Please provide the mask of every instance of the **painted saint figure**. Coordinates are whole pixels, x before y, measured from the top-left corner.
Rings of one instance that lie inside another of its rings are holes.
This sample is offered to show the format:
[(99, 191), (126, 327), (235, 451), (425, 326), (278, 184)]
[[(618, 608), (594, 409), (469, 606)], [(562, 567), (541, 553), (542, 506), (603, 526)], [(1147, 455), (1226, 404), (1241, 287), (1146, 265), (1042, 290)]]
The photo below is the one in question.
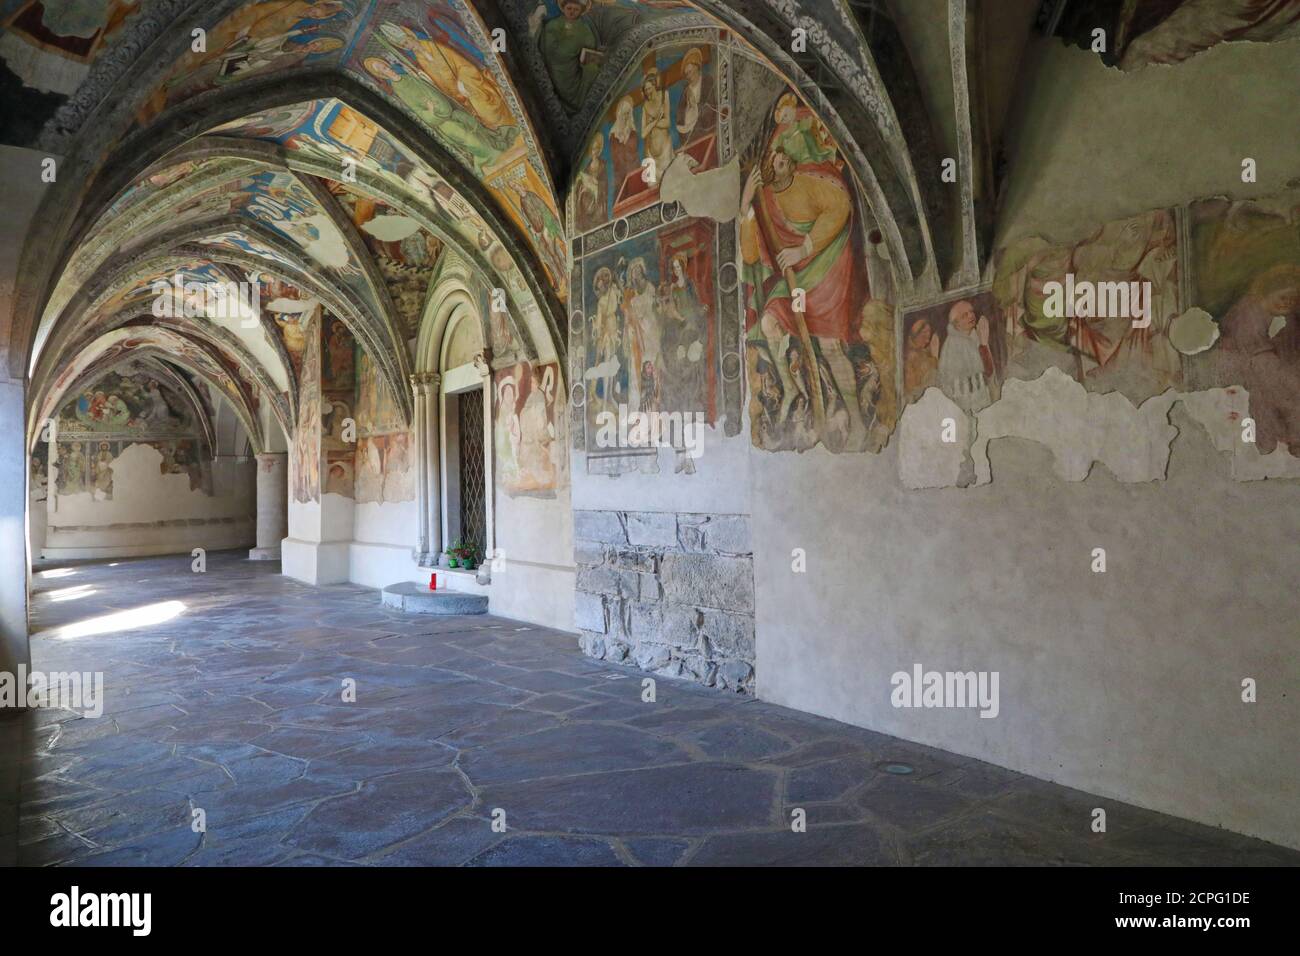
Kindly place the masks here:
[(598, 133), (589, 143), (588, 154), (581, 171), (576, 178), (575, 197), (577, 223), (579, 230), (586, 231), (597, 227), (604, 221), (607, 211), (607, 198), (609, 190), (609, 172), (604, 157), (604, 140)]
[(644, 157), (654, 161), (654, 175), (651, 182), (656, 183), (660, 181), (674, 158), (671, 133), (671, 104), (668, 91), (660, 87), (660, 76), (657, 69), (651, 68), (646, 73), (642, 82), (643, 101), (642, 106), (641, 135)]
[(634, 105), (631, 96), (623, 96), (616, 106), (615, 118), (609, 134), (609, 145), (613, 170), (613, 188), (616, 194), (621, 189), (629, 174), (639, 169), (639, 157), (637, 133), (634, 116)]
[(707, 314), (688, 272), (685, 257), (679, 254), (671, 259), (671, 279), (662, 286), (659, 297), (659, 308), (664, 323), (662, 370), (666, 410), (688, 412), (707, 412), (707, 394), (705, 360), (707, 349)]
[(538, 4), (530, 18), (530, 32), (537, 36), (538, 48), (557, 95), (566, 110), (574, 114), (581, 109), (604, 61), (606, 46), (633, 27), (638, 19), (637, 11), (604, 3), (593, 5), (592, 0), (559, 0), (560, 16), (546, 19), (546, 5)]
[(450, 148), (461, 156), (477, 175), (482, 176), (485, 168), (513, 143), (519, 131), (513, 127), (487, 128), (470, 112), (449, 98), (430, 81), (417, 72), (380, 57), (367, 57), (364, 62), (367, 72), (390, 88), (393, 93)]
[[(836, 392), (846, 404), (850, 422), (849, 436), (855, 447), (864, 443), (866, 427), (856, 400), (856, 379), (845, 348), (860, 337), (861, 310), (866, 281), (853, 248), (853, 199), (842, 173), (821, 162), (798, 165), (780, 144), (772, 144), (750, 174), (742, 196), (741, 247), (746, 283), (745, 316), (750, 342), (767, 348), (783, 389), (778, 421), (786, 418), (801, 391), (785, 358), (790, 338), (801, 340), (805, 333), (828, 367)], [(793, 289), (803, 289), (802, 312), (796, 309)], [(810, 383), (820, 362), (807, 366)]]
[(691, 48), (682, 59), (684, 85), (678, 107), (678, 119), (676, 127), (682, 147), (716, 128), (717, 110), (712, 82), (703, 74), (703, 54), (699, 48)]

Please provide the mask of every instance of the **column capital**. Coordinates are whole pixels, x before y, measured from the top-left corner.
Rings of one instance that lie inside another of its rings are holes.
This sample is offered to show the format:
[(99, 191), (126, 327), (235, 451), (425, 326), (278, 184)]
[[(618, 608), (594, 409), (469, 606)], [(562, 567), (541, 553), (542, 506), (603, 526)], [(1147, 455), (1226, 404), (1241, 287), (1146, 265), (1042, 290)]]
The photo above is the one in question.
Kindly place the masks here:
[(409, 380), (416, 395), (418, 396), (424, 393), (429, 388), (435, 389), (440, 385), (441, 377), (439, 373), (433, 372), (423, 371), (410, 374)]

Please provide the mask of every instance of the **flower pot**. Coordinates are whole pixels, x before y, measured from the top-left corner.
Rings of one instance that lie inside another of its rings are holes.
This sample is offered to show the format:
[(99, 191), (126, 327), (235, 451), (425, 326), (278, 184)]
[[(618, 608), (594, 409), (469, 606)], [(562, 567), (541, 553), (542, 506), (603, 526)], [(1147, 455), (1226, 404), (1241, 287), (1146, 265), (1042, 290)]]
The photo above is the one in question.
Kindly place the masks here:
[(459, 559), (455, 557), (449, 557), (448, 564), (450, 568), (459, 568)]

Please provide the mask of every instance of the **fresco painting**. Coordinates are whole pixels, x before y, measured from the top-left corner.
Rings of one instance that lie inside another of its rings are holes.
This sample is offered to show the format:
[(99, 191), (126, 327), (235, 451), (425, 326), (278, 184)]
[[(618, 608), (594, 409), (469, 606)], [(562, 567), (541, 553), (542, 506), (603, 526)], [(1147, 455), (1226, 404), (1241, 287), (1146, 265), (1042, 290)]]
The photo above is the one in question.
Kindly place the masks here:
[(302, 375), (302, 364), (308, 328), (321, 307), (319, 300), (277, 277), (259, 273), (260, 299), (263, 313), (270, 316), (289, 357), (295, 376)]
[(490, 38), (474, 12), (460, 2), (413, 3), (406, 0), (383, 0), (369, 19), (348, 59), (348, 68), (404, 106), (489, 192), (507, 215), (527, 235), (560, 299), (567, 298), (567, 269), (564, 256), (565, 236), (553, 190), (538, 157), (538, 150), (495, 53), (490, 53)]
[(1295, 396), (1300, 395), (1300, 193), (1292, 191), (1268, 200), (1234, 202), (1217, 198), (1192, 204), (1189, 210), (1193, 299), (1218, 322), (1219, 340), (1204, 356), (1212, 384), (1221, 386), (1240, 385), (1248, 391), (1259, 451), (1267, 455), (1283, 442), (1293, 456), (1300, 452), (1300, 407)]
[(119, 37), (132, 14), (139, 8), (139, 0), (6, 0), (0, 4), (0, 65), (14, 77), (9, 93), (19, 107), (0, 114), (0, 143), (27, 146), (63, 101), (74, 92), (90, 71), (91, 65)]
[[(587, 327), (583, 383), (586, 431), (592, 436), (599, 430), (603, 413), (642, 412), (699, 413), (708, 424), (718, 421), (719, 311), (717, 304), (717, 223), (688, 218), (617, 244), (583, 260), (583, 309)], [(640, 457), (654, 450), (622, 449), (608, 451), (596, 457)], [(679, 456), (678, 470), (693, 470), (693, 461)]]
[(739, 225), (752, 437), (757, 448), (804, 451), (819, 443), (833, 452), (879, 450), (887, 439), (894, 421), (893, 310), (889, 304), (872, 298), (866, 267), (861, 207), (845, 164), (829, 134), (793, 92), (785, 91), (772, 103), (767, 120), (748, 149)]
[(167, 434), (186, 435), (192, 432), (194, 425), (188, 403), (175, 393), (175, 389), (137, 367), (126, 374), (109, 372), (81, 391), (60, 410), (58, 420), (59, 434), (116, 434), (121, 433), (158, 435)]
[(338, 184), (331, 184), (331, 189), (344, 205), (380, 271), (401, 320), (404, 337), (411, 338), (417, 334), (426, 292), (442, 249), (442, 243), (412, 219), (399, 213), (384, 203), (347, 190)]
[(188, 98), (256, 76), (289, 69), (338, 62), (359, 26), (358, 15), (363, 4), (360, 0), (291, 0), (263, 0), (242, 6), (207, 31), (205, 50), (186, 52), (136, 112), (137, 123), (144, 126), (168, 107)]
[(572, 206), (575, 225), (579, 233), (595, 229), (614, 218), (625, 216), (658, 200), (661, 182), (675, 162), (682, 163), (693, 172), (704, 172), (718, 166), (719, 151), (716, 133), (722, 111), (718, 101), (713, 63), (718, 53), (714, 45), (669, 46), (646, 56), (621, 89), (582, 154), (574, 184)]
[[(528, 295), (528, 286), (515, 262), (481, 216), (441, 176), (388, 133), (357, 112), (333, 99), (268, 110), (221, 127), (215, 132), (252, 137), (272, 142), (336, 169), (343, 169), (344, 159), (353, 161), (357, 169), (382, 179), (387, 187), (410, 199), (412, 206), (438, 212), (438, 222), (480, 252), (496, 271), (504, 287), (517, 295)], [(361, 190), (348, 188), (349, 192), (360, 196)]]
[(929, 387), (937, 387), (966, 413), (975, 414), (1000, 398), (1006, 359), (1004, 319), (991, 294), (983, 292), (959, 297), (908, 314), (904, 320), (903, 343), (904, 402), (916, 401)]
[(299, 387), (298, 418), (291, 451), (291, 479), (293, 500), (300, 503), (319, 502), (321, 491), (322, 385), (322, 356), (320, 327), (324, 324), (325, 315), (321, 312), (321, 321), (310, 323), (307, 328), (298, 381)]
[(680, 0), (546, 0), (536, 4), (529, 19), (529, 34), (534, 38), (548, 75), (560, 102), (567, 112), (576, 113), (584, 106), (611, 48), (628, 32), (640, 25), (687, 6)]
[[(1169, 338), (1170, 323), (1182, 311), (1175, 211), (1162, 209), (1104, 224), (1091, 235), (1070, 245), (1052, 244), (1036, 236), (1020, 240), (995, 253), (996, 274), (992, 291), (1004, 315), (1008, 350), (1007, 377), (1035, 379), (1050, 365), (1061, 368), (1093, 391), (1119, 391), (1136, 403), (1183, 383), (1183, 362)], [(1151, 321), (1148, 327), (1135, 327), (1133, 314), (1071, 317), (1048, 307), (1049, 283), (1066, 283), (1068, 275), (1076, 288), (1086, 283), (1097, 289), (1104, 283), (1139, 283), (1150, 292)]]
[(1070, 43), (1091, 50), (1094, 29), (1103, 29), (1110, 40), (1101, 58), (1108, 64), (1128, 71), (1152, 64), (1176, 64), (1220, 43), (1235, 41), (1270, 42), (1300, 36), (1300, 4), (1294, 0), (1155, 0), (1138, 4), (1121, 0), (1085, 0), (1067, 4), (1056, 33)]
[(66, 398), (57, 414), (55, 451), (56, 491), (63, 495), (89, 493), (95, 501), (112, 501), (114, 489), (113, 464), (125, 449), (135, 444), (148, 444), (162, 454), (161, 474), (188, 474), (190, 489), (210, 491), (205, 465), (208, 459), (193, 405), (172, 383), (165, 381), (145, 363), (134, 361), (98, 376)]
[(355, 451), (355, 497), (358, 503), (388, 503), (412, 500), (415, 496), (413, 446), (410, 432), (404, 422), (394, 396), (378, 375), (374, 362), (359, 346), (356, 350), (356, 383), (355, 400), (357, 441)]
[(320, 337), (320, 423), (319, 427), (323, 492), (352, 497), (354, 493), (353, 472), (356, 441), (354, 412), (357, 379), (355, 367), (356, 343), (346, 324), (335, 316), (325, 313), (318, 326)]
[(525, 361), (496, 371), (493, 377), (494, 441), (495, 447), (494, 468), (498, 485), (510, 496), (554, 497), (567, 455), (559, 430), (563, 419), (563, 396), (559, 390), (559, 366), (554, 363), (535, 366)]
[(29, 490), (32, 502), (42, 502), (47, 500), (48, 495), (49, 462), (51, 441), (38, 441), (29, 459)]

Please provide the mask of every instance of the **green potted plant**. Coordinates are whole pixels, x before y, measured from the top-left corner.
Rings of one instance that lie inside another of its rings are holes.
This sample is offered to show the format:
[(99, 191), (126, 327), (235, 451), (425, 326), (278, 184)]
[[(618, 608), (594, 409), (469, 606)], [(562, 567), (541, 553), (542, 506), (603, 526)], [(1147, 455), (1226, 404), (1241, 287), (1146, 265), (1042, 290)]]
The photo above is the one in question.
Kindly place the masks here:
[(463, 547), (459, 556), (461, 562), (461, 566), (468, 570), (474, 570), (476, 566), (478, 558), (477, 548), (472, 544), (468, 544)]
[(460, 564), (460, 558), (461, 554), (464, 550), (464, 543), (459, 539), (444, 551), (448, 558), (448, 566), (451, 568), (458, 568)]

